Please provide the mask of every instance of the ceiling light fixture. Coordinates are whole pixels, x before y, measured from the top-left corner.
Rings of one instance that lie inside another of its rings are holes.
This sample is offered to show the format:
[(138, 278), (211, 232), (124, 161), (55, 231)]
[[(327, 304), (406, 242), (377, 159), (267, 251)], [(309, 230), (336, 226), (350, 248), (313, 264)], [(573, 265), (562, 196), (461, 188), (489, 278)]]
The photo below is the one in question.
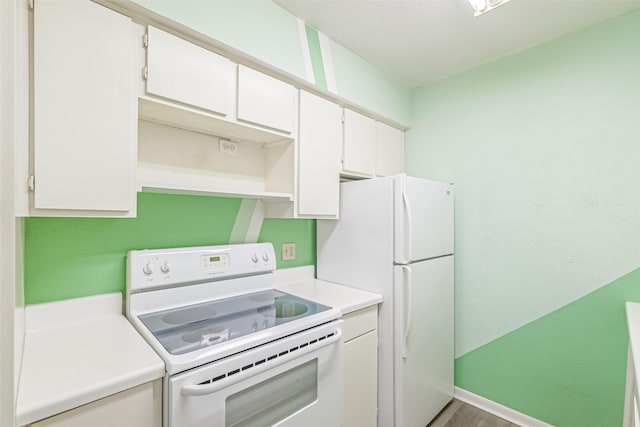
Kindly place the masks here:
[(509, 2), (511, 0), (468, 0), (474, 10), (474, 16), (478, 16), (491, 10), (497, 7)]

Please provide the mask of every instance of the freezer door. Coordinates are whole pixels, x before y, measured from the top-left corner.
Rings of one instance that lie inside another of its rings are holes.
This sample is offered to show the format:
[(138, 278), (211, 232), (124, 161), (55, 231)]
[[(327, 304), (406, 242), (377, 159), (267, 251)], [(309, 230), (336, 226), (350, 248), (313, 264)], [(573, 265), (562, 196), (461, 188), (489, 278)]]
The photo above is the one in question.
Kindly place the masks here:
[(395, 425), (406, 427), (425, 427), (453, 397), (454, 339), (454, 322), (453, 255), (412, 264), (395, 267), (394, 293), (394, 354), (395, 380), (394, 387)]
[(395, 217), (395, 262), (399, 264), (406, 264), (411, 262), (454, 253), (454, 200), (453, 185), (449, 184), (412, 177), (401, 174), (395, 177), (395, 199), (394, 203)]

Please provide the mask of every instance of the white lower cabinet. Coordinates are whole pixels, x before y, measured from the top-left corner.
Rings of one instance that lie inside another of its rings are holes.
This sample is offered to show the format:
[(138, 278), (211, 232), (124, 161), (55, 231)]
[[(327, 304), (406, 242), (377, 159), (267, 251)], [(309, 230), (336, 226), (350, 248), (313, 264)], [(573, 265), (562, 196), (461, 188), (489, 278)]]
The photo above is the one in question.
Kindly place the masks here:
[(378, 340), (377, 329), (377, 305), (355, 311), (344, 316), (344, 402), (343, 427), (375, 427), (377, 423), (377, 372), (378, 368), (377, 353)]
[(104, 398), (99, 400), (31, 424), (28, 427), (111, 427), (115, 426), (122, 427), (160, 427), (162, 423), (162, 379), (141, 385)]

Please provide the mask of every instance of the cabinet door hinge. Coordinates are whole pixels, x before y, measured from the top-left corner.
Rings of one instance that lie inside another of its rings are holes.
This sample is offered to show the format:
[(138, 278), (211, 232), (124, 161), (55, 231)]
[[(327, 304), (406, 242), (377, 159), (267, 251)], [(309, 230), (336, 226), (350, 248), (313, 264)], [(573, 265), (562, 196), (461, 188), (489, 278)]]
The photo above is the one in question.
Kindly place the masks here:
[(148, 33), (145, 33), (142, 37), (142, 39), (143, 47), (146, 48), (148, 47), (149, 36)]
[(144, 80), (148, 79), (148, 67), (146, 66), (144, 66), (142, 70), (142, 76)]
[(28, 179), (28, 187), (29, 191), (35, 191), (35, 177), (34, 175), (30, 175)]
[(341, 120), (344, 125), (345, 122), (345, 113), (343, 108), (342, 113)]
[(34, 9), (34, 0), (28, 0), (28, 5), (29, 9)]

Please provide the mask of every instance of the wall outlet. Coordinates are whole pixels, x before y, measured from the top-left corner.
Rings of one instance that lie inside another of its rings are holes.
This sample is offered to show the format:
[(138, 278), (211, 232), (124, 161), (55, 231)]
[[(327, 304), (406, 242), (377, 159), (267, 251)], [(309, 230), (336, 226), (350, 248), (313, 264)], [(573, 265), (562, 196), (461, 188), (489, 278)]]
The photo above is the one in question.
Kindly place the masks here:
[(283, 261), (288, 260), (293, 260), (296, 258), (295, 247), (295, 243), (286, 243), (282, 245), (282, 259)]
[(223, 139), (219, 139), (219, 153), (234, 154), (238, 154), (238, 143)]

